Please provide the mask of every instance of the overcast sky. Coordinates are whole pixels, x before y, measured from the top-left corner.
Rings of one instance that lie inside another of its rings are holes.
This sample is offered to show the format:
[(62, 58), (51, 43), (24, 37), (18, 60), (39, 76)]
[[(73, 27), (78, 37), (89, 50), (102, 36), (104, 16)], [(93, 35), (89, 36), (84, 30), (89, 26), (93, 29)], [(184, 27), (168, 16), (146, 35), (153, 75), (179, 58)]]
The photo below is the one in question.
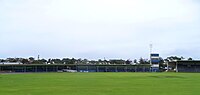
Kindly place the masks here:
[(159, 53), (163, 57), (175, 55), (200, 59), (200, 0), (0, 0), (0, 54), (0, 58), (15, 57), (31, 57), (29, 56), (37, 57), (38, 53), (43, 58), (60, 58), (67, 57), (95, 59), (104, 58), (109, 59), (120, 58), (124, 59), (147, 58), (149, 57), (149, 44), (153, 43), (153, 52)]

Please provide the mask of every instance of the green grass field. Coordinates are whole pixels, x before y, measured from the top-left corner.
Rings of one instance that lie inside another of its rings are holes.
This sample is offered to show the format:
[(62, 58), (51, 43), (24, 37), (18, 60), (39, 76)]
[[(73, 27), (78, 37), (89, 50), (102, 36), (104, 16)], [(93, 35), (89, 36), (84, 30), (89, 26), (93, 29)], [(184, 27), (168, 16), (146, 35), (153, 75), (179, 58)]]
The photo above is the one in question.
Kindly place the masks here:
[(33, 73), (31, 74), (0, 74), (0, 95), (200, 95), (200, 73)]

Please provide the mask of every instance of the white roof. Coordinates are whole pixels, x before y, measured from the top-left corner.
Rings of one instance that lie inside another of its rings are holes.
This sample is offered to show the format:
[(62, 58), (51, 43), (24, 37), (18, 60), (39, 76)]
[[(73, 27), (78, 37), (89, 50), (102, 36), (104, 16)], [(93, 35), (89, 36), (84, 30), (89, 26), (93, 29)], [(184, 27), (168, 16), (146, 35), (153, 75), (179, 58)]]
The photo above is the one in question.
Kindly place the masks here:
[(151, 68), (152, 67), (159, 67), (159, 64), (152, 64)]
[(0, 64), (23, 64), (20, 62), (0, 62)]

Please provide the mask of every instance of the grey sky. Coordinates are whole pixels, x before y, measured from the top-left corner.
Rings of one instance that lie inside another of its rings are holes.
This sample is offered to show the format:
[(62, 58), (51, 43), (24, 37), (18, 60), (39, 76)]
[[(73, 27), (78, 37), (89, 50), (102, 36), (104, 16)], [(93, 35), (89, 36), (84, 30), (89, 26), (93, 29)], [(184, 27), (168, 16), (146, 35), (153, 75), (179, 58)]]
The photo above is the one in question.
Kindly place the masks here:
[(175, 55), (187, 57), (200, 58), (199, 54), (200, 50), (200, 26), (200, 9), (198, 0), (0, 0), (0, 44), (1, 42), (0, 55), (1, 58), (12, 57), (25, 57), (41, 55), (44, 58), (51, 58), (53, 57), (58, 58), (69, 57), (94, 59), (113, 58), (133, 59), (141, 57), (148, 58), (149, 54), (149, 44), (152, 43), (154, 52), (158, 52), (163, 57)]

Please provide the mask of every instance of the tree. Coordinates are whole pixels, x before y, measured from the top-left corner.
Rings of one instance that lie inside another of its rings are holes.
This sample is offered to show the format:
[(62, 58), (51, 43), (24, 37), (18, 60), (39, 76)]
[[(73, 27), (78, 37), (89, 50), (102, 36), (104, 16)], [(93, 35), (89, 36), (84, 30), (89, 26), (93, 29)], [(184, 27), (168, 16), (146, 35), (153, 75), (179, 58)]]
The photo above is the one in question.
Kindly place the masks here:
[(51, 64), (51, 59), (47, 59), (49, 60), (46, 62)]
[(159, 59), (159, 65), (160, 63), (159, 67), (160, 71), (165, 71), (165, 67), (167, 67), (167, 64), (164, 64), (164, 60), (161, 56)]
[(191, 57), (187, 59), (189, 60), (194, 60), (191, 58)]
[(150, 64), (150, 61), (147, 59), (143, 59), (142, 56), (139, 60), (139, 64)]
[(52, 59), (51, 61), (56, 64), (62, 64), (62, 61), (59, 59)]
[(125, 60), (120, 59), (118, 60), (110, 60), (110, 63), (113, 64), (125, 64)]
[(100, 59), (98, 59), (98, 61), (99, 63), (104, 62)]
[(8, 62), (16, 62), (18, 61), (14, 58), (7, 58)]
[(22, 62), (24, 64), (28, 64), (29, 63), (28, 59), (22, 59), (21, 63)]
[(77, 63), (81, 63), (82, 59), (80, 57), (78, 60), (77, 58)]
[(71, 60), (68, 58), (63, 58), (62, 61), (62, 63), (69, 64), (70, 64)]
[(159, 57), (159, 63), (164, 63), (164, 59), (161, 57)]
[(171, 57), (168, 57), (164, 60), (167, 61), (176, 61), (174, 60), (178, 61), (176, 60), (181, 60), (185, 58), (181, 56), (182, 57), (173, 56), (169, 56)]
[(40, 59), (42, 60), (38, 60), (43, 63), (43, 64), (47, 62), (47, 60), (45, 59)]
[(141, 57), (139, 60), (139, 64), (144, 64), (145, 62), (143, 58)]
[(138, 64), (137, 59), (133, 59), (135, 60), (133, 62), (137, 64), (137, 62)]
[(101, 63), (94, 60), (92, 60), (88, 62), (92, 64), (96, 64)]
[(128, 60), (124, 63), (129, 64), (131, 64), (132, 61)]
[(38, 60), (34, 60), (31, 64), (42, 64), (44, 63)]
[(6, 60), (2, 59), (1, 58), (0, 62), (6, 62)]
[(34, 58), (33, 57), (29, 57), (30, 62), (31, 61), (34, 61)]
[(83, 64), (87, 64), (89, 61), (87, 59), (83, 59), (82, 62)]
[(76, 60), (75, 58), (72, 58), (70, 64), (75, 64)]

